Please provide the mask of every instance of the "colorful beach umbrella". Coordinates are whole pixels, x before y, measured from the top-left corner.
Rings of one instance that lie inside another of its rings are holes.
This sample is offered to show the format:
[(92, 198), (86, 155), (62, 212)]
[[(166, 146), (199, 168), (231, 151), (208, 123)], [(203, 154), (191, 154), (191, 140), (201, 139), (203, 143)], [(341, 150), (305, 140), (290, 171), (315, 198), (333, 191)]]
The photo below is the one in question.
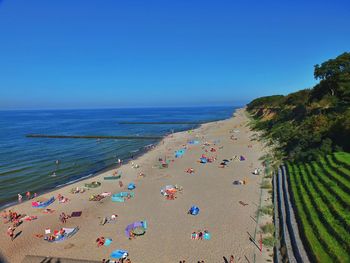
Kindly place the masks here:
[(145, 228), (144, 228), (140, 226), (139, 227), (135, 227), (132, 231), (132, 233), (139, 236), (139, 235), (143, 235), (145, 232)]

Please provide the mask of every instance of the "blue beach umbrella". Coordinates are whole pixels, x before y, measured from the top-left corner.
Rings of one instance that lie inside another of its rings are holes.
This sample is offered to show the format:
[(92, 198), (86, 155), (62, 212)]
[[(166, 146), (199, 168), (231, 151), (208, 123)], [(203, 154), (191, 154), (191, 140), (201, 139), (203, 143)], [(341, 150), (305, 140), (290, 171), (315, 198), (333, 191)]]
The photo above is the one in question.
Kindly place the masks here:
[(198, 215), (198, 214), (200, 210), (197, 206), (192, 206), (189, 211), (191, 215)]
[(207, 232), (208, 233), (204, 233), (203, 238), (206, 240), (210, 240), (211, 238), (211, 234)]
[(128, 186), (128, 190), (132, 190), (136, 188), (135, 184), (134, 183), (130, 183)]
[(124, 250), (117, 250), (113, 251), (110, 255), (111, 258), (114, 258), (119, 259), (127, 256), (128, 254), (128, 252)]

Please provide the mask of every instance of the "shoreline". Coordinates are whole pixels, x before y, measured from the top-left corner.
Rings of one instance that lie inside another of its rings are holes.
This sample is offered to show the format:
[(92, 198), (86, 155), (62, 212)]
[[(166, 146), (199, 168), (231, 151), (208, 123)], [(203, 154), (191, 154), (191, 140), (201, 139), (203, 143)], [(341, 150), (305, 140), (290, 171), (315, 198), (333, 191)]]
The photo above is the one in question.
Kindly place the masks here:
[[(7, 242), (8, 236), (0, 236), (0, 242), (5, 243), (2, 253), (12, 262), (22, 262), (24, 255), (43, 256), (42, 249), (49, 256), (96, 260), (108, 257), (112, 249), (127, 249), (133, 262), (152, 262), (152, 251), (156, 251), (160, 255), (159, 262), (178, 262), (183, 257), (191, 262), (201, 254), (206, 257), (208, 262), (213, 262), (208, 252), (208, 245), (215, 250), (218, 258), (220, 253), (232, 253), (232, 246), (236, 255), (242, 259), (245, 254), (251, 259), (254, 249), (246, 238), (246, 231), (254, 233), (255, 222), (247, 219), (239, 219), (256, 212), (254, 206), (242, 207), (236, 202), (225, 200), (231, 191), (238, 198), (244, 198), (247, 203), (258, 202), (259, 181), (250, 175), (248, 162), (232, 163), (232, 169), (221, 169), (217, 167), (218, 161), (212, 164), (201, 165), (197, 161), (205, 146), (200, 146), (206, 141), (220, 141), (215, 147), (223, 147), (217, 153), (222, 159), (240, 153), (251, 158), (251, 164), (259, 165), (260, 150), (251, 152), (247, 146), (249, 136), (243, 131), (237, 136), (243, 138), (236, 142), (230, 142), (230, 132), (234, 127), (251, 132), (243, 124), (247, 122), (243, 109), (236, 109), (232, 118), (203, 124), (190, 132), (185, 130), (166, 136), (150, 149), (117, 169), (122, 172), (122, 180), (125, 186), (131, 182), (136, 183), (135, 198), (122, 204), (113, 203), (108, 197), (99, 202), (88, 201), (88, 196), (102, 192), (110, 192), (115, 193), (124, 189), (119, 187), (117, 182), (104, 181), (103, 177), (111, 174), (117, 168), (110, 168), (93, 176), (48, 192), (39, 196), (49, 198), (61, 193), (71, 200), (66, 204), (60, 204), (56, 201), (48, 207), (57, 211), (52, 215), (45, 215), (30, 206), (30, 202), (23, 202), (7, 208), (29, 215), (37, 215), (38, 219), (31, 222), (25, 222), (19, 228), (23, 233), (12, 244)], [(33, 236), (48, 227), (55, 229), (62, 227), (57, 218), (60, 212), (75, 211), (83, 211), (82, 217), (68, 219), (67, 227), (79, 226), (80, 230), (71, 239), (59, 244), (50, 244)], [(124, 225), (142, 219), (146, 219), (151, 229), (142, 237), (134, 241), (126, 240), (124, 233)], [(175, 201), (164, 200), (159, 193), (160, 186), (179, 183), (185, 189)], [(193, 227), (198, 229), (204, 227), (214, 234), (212, 240), (207, 242), (195, 241), (188, 241), (188, 233)], [(82, 194), (69, 194), (70, 189), (90, 181), (100, 181), (103, 186), (86, 191)], [(237, 170), (238, 177), (241, 173), (250, 177), (249, 184), (242, 189), (232, 185), (232, 171)], [(113, 237), (113, 245), (107, 249), (97, 249), (94, 240), (100, 234)], [(116, 225), (98, 226), (99, 217), (108, 215), (114, 211), (119, 215)], [(193, 203), (201, 207), (201, 213), (195, 220), (181, 215)], [(172, 160), (168, 168), (164, 169), (154, 168), (154, 163), (158, 163), (158, 158), (165, 156)], [(180, 158), (174, 158), (174, 151), (187, 146), (186, 154)], [(219, 218), (214, 216), (223, 212), (234, 217), (228, 225), (227, 217)], [(196, 175), (188, 175), (183, 171), (190, 166), (195, 166)], [(197, 138), (201, 141), (200, 145), (189, 145), (187, 140)], [(139, 169), (130, 168), (130, 162), (134, 162), (140, 165)], [(218, 244), (220, 234), (226, 241), (224, 246)], [(173, 246), (174, 241), (182, 252), (179, 256)], [(196, 242), (200, 242), (195, 253), (191, 252)], [(137, 177), (140, 170), (146, 174), (145, 178)], [(244, 213), (235, 219), (236, 210)], [(233, 231), (232, 238), (224, 233)], [(239, 229), (231, 228), (236, 224), (240, 225)], [(3, 224), (1, 230), (7, 232)], [(221, 203), (220, 207), (215, 206), (217, 202)], [(258, 142), (252, 142), (259, 148)], [(230, 212), (231, 205), (235, 209)], [(199, 225), (192, 225), (196, 221)], [(174, 226), (169, 229), (168, 224)], [(220, 185), (220, 190), (216, 189)], [(161, 236), (162, 240), (157, 239)]]
[[(126, 165), (140, 157), (146, 154), (154, 148), (156, 148), (168, 135), (179, 133), (186, 132), (190, 130), (194, 130), (200, 128), (203, 124), (214, 123), (212, 122), (223, 121), (229, 119), (234, 115), (235, 111), (240, 110), (237, 107), (234, 111), (231, 117), (225, 119), (219, 120), (198, 124), (193, 127), (189, 129), (184, 129), (177, 131), (173, 133), (165, 134), (162, 139), (159, 140), (154, 143), (148, 144), (138, 149), (135, 154), (131, 154), (132, 152), (127, 153), (135, 158), (129, 157), (123, 160), (122, 165)], [(101, 169), (94, 171), (87, 175), (82, 176), (77, 179), (74, 179), (63, 184), (59, 184), (51, 188), (41, 191), (37, 191), (38, 197), (60, 189), (67, 186), (86, 180), (91, 179), (100, 175), (111, 171), (119, 168), (118, 164), (114, 163)], [(34, 198), (28, 200), (23, 196), (22, 202), (14, 201), (0, 205), (0, 211), (7, 209), (9, 209), (13, 206), (27, 202), (33, 200)]]

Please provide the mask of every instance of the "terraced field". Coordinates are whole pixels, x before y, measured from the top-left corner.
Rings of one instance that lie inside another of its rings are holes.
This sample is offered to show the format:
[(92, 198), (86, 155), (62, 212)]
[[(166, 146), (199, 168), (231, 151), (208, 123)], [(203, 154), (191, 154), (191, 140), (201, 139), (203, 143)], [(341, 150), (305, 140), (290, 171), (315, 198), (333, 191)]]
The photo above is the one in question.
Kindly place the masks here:
[(289, 163), (286, 165), (293, 204), (296, 209), (296, 215), (302, 238), (309, 253), (310, 260), (317, 262), (350, 262), (350, 153), (338, 152), (309, 163)]

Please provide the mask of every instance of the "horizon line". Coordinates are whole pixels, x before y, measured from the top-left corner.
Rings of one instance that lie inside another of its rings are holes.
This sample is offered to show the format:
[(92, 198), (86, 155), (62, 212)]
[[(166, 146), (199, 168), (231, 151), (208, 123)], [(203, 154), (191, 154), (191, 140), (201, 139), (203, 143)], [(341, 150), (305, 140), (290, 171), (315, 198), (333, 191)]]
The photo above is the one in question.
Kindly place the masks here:
[(148, 109), (169, 108), (167, 109), (176, 108), (190, 108), (217, 107), (231, 107), (238, 108), (243, 107), (247, 104), (243, 103), (245, 104), (231, 105), (226, 104), (220, 105), (196, 105), (190, 106), (192, 105), (171, 106), (136, 106), (114, 107), (95, 107), (89, 108), (85, 107), (77, 108), (15, 108), (1, 109), (0, 107), (0, 112), (9, 111), (43, 111), (45, 110), (50, 111), (54, 111), (75, 110), (104, 110), (125, 109)]

